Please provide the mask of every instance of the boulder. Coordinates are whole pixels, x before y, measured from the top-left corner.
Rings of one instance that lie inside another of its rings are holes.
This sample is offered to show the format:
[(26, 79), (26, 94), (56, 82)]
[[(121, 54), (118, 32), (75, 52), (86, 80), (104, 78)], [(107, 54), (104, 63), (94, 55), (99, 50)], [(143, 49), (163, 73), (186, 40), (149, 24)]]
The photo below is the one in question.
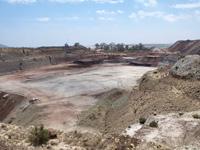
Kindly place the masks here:
[(171, 67), (170, 72), (171, 75), (177, 77), (184, 79), (200, 80), (200, 56), (198, 55), (189, 55), (181, 58)]
[(48, 129), (49, 133), (50, 133), (50, 137), (51, 139), (56, 138), (57, 138), (57, 134), (56, 130), (52, 129)]
[(167, 54), (163, 56), (162, 55), (162, 60), (158, 63), (157, 67), (161, 67), (169, 65), (172, 65), (176, 63), (181, 56), (180, 54)]

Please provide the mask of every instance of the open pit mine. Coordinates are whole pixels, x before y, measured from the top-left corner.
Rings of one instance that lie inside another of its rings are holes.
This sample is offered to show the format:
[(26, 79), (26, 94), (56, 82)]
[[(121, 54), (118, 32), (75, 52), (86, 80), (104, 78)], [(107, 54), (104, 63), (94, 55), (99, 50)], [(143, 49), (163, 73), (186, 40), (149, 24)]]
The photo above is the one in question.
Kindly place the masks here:
[[(82, 46), (74, 47), (50, 47), (28, 48), (0, 48), (0, 150), (44, 150), (48, 149), (57, 150), (123, 150), (200, 150), (200, 47), (199, 40), (189, 41), (179, 41), (164, 51), (154, 51), (135, 53), (119, 53), (97, 52)], [(46, 136), (47, 140), (41, 139)]]

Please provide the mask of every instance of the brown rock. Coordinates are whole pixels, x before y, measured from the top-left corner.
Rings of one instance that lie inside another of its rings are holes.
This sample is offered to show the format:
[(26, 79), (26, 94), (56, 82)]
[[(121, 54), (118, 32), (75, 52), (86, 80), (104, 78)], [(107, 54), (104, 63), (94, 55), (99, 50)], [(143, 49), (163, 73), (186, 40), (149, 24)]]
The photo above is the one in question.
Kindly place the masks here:
[(48, 130), (50, 134), (50, 138), (52, 139), (53, 138), (57, 138), (57, 132), (53, 129), (48, 129)]
[(50, 145), (58, 145), (58, 142), (54, 140), (52, 140), (51, 142), (50, 140)]

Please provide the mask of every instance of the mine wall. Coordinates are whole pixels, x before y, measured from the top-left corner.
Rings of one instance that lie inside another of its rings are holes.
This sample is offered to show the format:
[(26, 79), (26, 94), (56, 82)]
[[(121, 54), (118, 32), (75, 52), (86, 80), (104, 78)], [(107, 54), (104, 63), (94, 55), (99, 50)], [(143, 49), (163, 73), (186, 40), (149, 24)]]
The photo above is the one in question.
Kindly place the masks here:
[(8, 61), (4, 62), (0, 62), (0, 74), (7, 74), (20, 71), (24, 70), (35, 69), (39, 67), (44, 66), (50, 65), (49, 59), (47, 58), (42, 58), (38, 59), (34, 59), (20, 60)]
[(56, 57), (52, 57), (48, 56), (48, 57), (41, 58), (37, 58), (21, 60), (17, 60), (2, 62), (0, 62), (0, 75), (8, 74), (10, 73), (22, 71), (34, 69), (36, 69), (43, 66), (55, 65), (64, 62), (71, 61), (80, 57), (81, 56), (74, 56)]
[(82, 46), (76, 47), (70, 46), (72, 47), (59, 47), (53, 46), (55, 47), (48, 47), (28, 48), (24, 47), (20, 48), (0, 48), (0, 75), (8, 74), (27, 70), (36, 69), (44, 66), (55, 65), (64, 62), (75, 61), (75, 60), (84, 58), (90, 55), (91, 52), (87, 50), (88, 49)]

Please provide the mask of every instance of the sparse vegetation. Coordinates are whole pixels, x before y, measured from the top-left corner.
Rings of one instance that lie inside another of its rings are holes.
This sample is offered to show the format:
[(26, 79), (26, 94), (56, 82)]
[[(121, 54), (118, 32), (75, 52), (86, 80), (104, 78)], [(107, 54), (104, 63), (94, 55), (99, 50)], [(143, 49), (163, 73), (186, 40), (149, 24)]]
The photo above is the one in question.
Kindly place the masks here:
[(28, 138), (28, 142), (29, 142), (35, 146), (40, 146), (38, 145), (46, 144), (50, 138), (50, 134), (48, 130), (44, 129), (44, 126), (42, 125), (41, 124), (39, 128), (35, 126), (35, 128), (32, 132), (31, 130), (31, 134)]
[(79, 47), (80, 45), (78, 42), (74, 44), (75, 47)]
[(140, 124), (145, 124), (146, 120), (146, 118), (143, 118), (143, 117), (139, 119)]
[(151, 47), (146, 47), (141, 43), (134, 45), (135, 44), (130, 45), (126, 45), (123, 43), (119, 43), (117, 44), (113, 42), (109, 43), (111, 44), (103, 43), (99, 43), (101, 44), (96, 43), (95, 45), (96, 49), (102, 49), (106, 52), (122, 53), (122, 52), (127, 53), (140, 52), (144, 52), (149, 51), (153, 48)]
[(155, 71), (154, 70), (154, 74), (157, 74), (159, 72)]
[(153, 122), (150, 122), (149, 126), (155, 128), (159, 127), (158, 126), (158, 123), (155, 121), (151, 121)]
[(176, 70), (178, 70), (178, 68), (180, 67), (176, 66)]
[(198, 119), (200, 119), (200, 115), (199, 114), (195, 114), (194, 113), (193, 118)]

